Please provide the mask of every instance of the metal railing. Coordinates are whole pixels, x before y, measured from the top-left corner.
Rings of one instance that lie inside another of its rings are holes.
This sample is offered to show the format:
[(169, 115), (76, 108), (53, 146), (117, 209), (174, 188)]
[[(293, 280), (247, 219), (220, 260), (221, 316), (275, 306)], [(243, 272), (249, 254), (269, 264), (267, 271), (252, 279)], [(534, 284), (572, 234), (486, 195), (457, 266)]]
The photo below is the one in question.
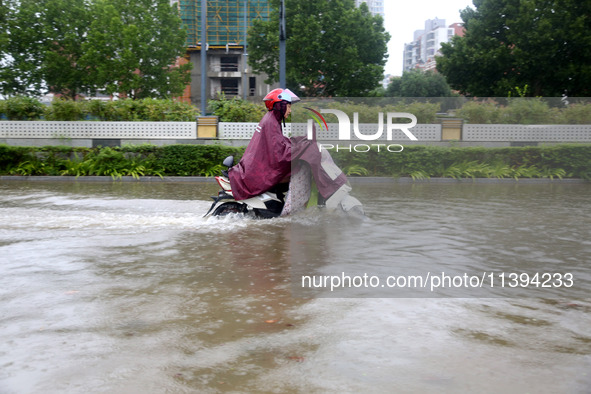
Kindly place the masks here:
[(213, 72), (238, 72), (239, 70), (239, 63), (222, 63), (218, 64), (211, 64), (210, 67), (210, 71)]
[(216, 90), (216, 97), (217, 97), (221, 94), (225, 95), (226, 97), (229, 96), (238, 96), (239, 94), (239, 88), (237, 87), (222, 87)]

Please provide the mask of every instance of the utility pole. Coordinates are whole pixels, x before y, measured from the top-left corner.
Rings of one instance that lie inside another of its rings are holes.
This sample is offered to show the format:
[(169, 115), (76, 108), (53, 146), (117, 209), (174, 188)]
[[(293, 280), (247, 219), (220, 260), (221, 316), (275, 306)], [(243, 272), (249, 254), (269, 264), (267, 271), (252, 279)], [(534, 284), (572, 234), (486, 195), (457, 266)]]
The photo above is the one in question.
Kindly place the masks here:
[(200, 53), (201, 67), (201, 115), (204, 116), (206, 115), (207, 87), (207, 64), (206, 60), (207, 42), (207, 25), (206, 27), (207, 19), (207, 0), (201, 0), (201, 16), (200, 20), (201, 26), (201, 49)]
[(243, 51), (243, 72), (242, 76), (243, 82), (243, 99), (246, 100), (248, 83), (247, 78), (247, 69), (248, 71), (247, 62), (247, 6), (248, 0), (244, 0), (244, 39), (243, 46), (244, 44)]
[(284, 0), (281, 0), (280, 4), (279, 17), (279, 48), (280, 52), (279, 61), (279, 71), (280, 87), (285, 90), (286, 86), (286, 39), (285, 16), (285, 5)]

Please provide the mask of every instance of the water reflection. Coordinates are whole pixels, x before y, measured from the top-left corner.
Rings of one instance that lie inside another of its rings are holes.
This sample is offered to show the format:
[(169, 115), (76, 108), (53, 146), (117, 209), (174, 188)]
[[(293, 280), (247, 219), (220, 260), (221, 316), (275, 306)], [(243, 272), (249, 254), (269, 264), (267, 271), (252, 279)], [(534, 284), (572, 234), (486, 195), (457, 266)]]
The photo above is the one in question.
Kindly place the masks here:
[[(365, 203), (370, 221), (353, 222), (312, 211), (290, 220), (254, 221), (235, 219), (201, 219), (216, 188), (213, 184), (30, 183), (0, 182), (0, 341), (0, 391), (9, 393), (36, 392), (60, 393), (97, 392), (383, 392), (468, 391), (487, 392), (589, 392), (591, 305), (587, 293), (550, 293), (545, 297), (516, 297), (508, 299), (308, 298), (293, 294), (292, 276), (299, 271), (329, 273), (344, 269), (384, 271), (401, 266), (425, 268), (436, 263), (446, 268), (479, 269), (489, 264), (499, 269), (569, 267), (589, 276), (586, 259), (590, 250), (588, 185), (357, 185), (355, 194)], [(377, 297), (370, 290), (364, 296)]]
[[(587, 298), (591, 287), (591, 273), (586, 258), (591, 250), (591, 212), (589, 208), (588, 185), (530, 185), (435, 184), (395, 185), (390, 184), (358, 189), (361, 200), (371, 202), (366, 208), (371, 220), (357, 223), (339, 218), (325, 218), (312, 223), (293, 223), (292, 251), (294, 255), (294, 291), (304, 296), (432, 297), (564, 297)], [(332, 292), (322, 288), (302, 288), (299, 278), (304, 275), (326, 278), (340, 276), (360, 278), (365, 275), (376, 279), (377, 286), (366, 286), (366, 280), (358, 287), (340, 288), (338, 278)], [(391, 287), (385, 284), (388, 277), (408, 277), (424, 279), (425, 288)], [(438, 283), (449, 283), (449, 277), (464, 280), (452, 282), (457, 286), (437, 287)]]

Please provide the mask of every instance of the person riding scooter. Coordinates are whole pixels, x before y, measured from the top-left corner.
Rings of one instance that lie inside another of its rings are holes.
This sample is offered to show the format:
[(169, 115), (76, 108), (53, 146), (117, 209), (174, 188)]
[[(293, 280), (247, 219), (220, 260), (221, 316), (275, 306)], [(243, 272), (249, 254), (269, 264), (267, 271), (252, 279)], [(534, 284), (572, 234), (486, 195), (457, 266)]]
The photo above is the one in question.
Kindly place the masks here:
[(288, 89), (274, 89), (265, 96), (263, 100), (268, 110), (258, 125), (239, 163), (233, 166), (228, 172), (234, 198), (240, 200), (251, 198), (278, 186), (287, 190), (291, 169), (291, 140), (282, 134), (282, 125), (291, 112), (291, 104), (301, 100)]
[[(282, 127), (291, 111), (291, 105), (299, 101), (299, 97), (288, 89), (277, 88), (268, 93), (263, 100), (268, 110), (258, 125), (239, 163), (228, 169), (228, 176), (233, 196), (236, 201), (246, 200), (268, 191), (275, 193), (281, 201), (276, 208), (277, 214), (286, 215), (302, 207), (301, 200), (293, 205), (291, 199), (292, 189), (286, 202), (284, 198), (290, 188), (300, 191), (304, 190), (309, 191), (309, 185), (305, 185), (306, 180), (309, 184), (309, 173), (314, 177), (321, 200), (329, 208), (340, 207), (347, 211), (355, 206), (362, 210), (360, 202), (349, 195), (350, 187), (344, 174), (334, 163), (328, 152), (320, 150), (316, 141), (300, 137), (289, 138), (283, 135)], [(297, 176), (296, 181), (290, 186), (291, 176)], [(298, 165), (291, 166), (296, 159)], [(308, 170), (302, 167), (306, 163)], [(297, 171), (292, 175), (292, 170)]]

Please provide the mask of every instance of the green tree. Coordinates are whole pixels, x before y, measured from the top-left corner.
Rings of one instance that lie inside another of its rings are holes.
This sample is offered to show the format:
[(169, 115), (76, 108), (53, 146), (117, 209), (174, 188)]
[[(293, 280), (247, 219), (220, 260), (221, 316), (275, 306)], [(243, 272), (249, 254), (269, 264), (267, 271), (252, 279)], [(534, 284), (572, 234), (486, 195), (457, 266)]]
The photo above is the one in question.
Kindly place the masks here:
[(92, 19), (87, 2), (78, 0), (44, 0), (39, 2), (44, 34), (45, 39), (43, 61), (41, 68), (43, 77), (49, 90), (62, 95), (67, 98), (75, 100), (78, 94), (83, 93), (87, 94), (92, 88), (92, 75), (89, 75), (89, 71), (81, 61), (83, 54), (83, 44), (89, 31), (89, 26)]
[(4, 0), (0, 5), (0, 93), (6, 97), (22, 94), (29, 94), (36, 95), (40, 93), (43, 87), (43, 79), (41, 70), (44, 38), (43, 24), (38, 12), (39, 8), (35, 0)]
[(185, 53), (185, 41), (186, 33), (183, 29), (177, 6), (171, 5), (169, 0), (6, 0), (0, 3), (0, 89), (2, 95), (29, 94), (38, 95), (44, 90), (60, 93), (67, 98), (75, 98), (77, 94), (101, 91), (112, 94), (119, 93), (132, 98), (155, 97), (159, 98), (179, 95), (190, 79), (190, 64), (174, 67), (175, 61)]
[(86, 41), (83, 46), (84, 55), (80, 61), (93, 72), (96, 88), (110, 94), (121, 93), (130, 98), (159, 97), (170, 97), (180, 94), (190, 79), (191, 63), (174, 67), (170, 67), (185, 50), (186, 31), (182, 29), (181, 21), (176, 4), (171, 6), (169, 0), (95, 0), (92, 9), (94, 18)]
[(77, 93), (86, 90), (87, 72), (78, 64), (81, 54), (81, 45), (88, 30), (91, 15), (88, 11), (86, 2), (77, 0), (10, 0), (0, 7), (3, 19), (0, 19), (4, 32), (0, 37), (0, 84), (2, 93), (7, 96), (18, 94), (39, 95), (45, 89), (60, 93), (67, 97), (75, 97)]
[[(0, 75), (1, 81), (4, 81), (3, 75), (5, 70), (4, 69), (6, 61), (5, 60), (7, 56), (8, 50), (8, 46), (10, 42), (10, 29), (8, 23), (10, 15), (10, 9), (6, 3), (7, 2), (0, 2)], [(3, 91), (3, 85), (0, 81), (0, 95)]]
[(450, 43), (442, 44), (442, 56), (437, 58), (437, 70), (445, 75), (450, 86), (464, 94), (479, 96), (560, 96), (566, 91), (569, 96), (589, 96), (591, 83), (591, 26), (591, 2), (576, 0), (473, 0), (475, 9), (467, 8), (460, 13), (466, 30), (463, 37), (454, 37)]
[[(365, 3), (358, 8), (354, 4), (353, 0), (286, 0), (286, 31), (287, 35), (286, 50), (286, 79), (289, 87), (306, 96), (364, 96), (378, 87), (383, 77), (383, 70), (387, 57), (387, 43), (390, 37), (383, 27), (382, 17), (371, 15)], [(274, 12), (269, 21), (256, 21), (248, 31), (249, 54), (249, 64), (255, 72), (266, 73), (269, 77), (267, 83), (279, 81), (279, 57), (278, 12)], [(273, 1), (273, 6), (278, 9), (278, 1)]]
[(448, 97), (452, 96), (452, 92), (443, 75), (430, 71), (413, 70), (411, 71), (405, 71), (401, 77), (396, 77), (392, 79), (387, 88), (385, 95), (395, 97)]

